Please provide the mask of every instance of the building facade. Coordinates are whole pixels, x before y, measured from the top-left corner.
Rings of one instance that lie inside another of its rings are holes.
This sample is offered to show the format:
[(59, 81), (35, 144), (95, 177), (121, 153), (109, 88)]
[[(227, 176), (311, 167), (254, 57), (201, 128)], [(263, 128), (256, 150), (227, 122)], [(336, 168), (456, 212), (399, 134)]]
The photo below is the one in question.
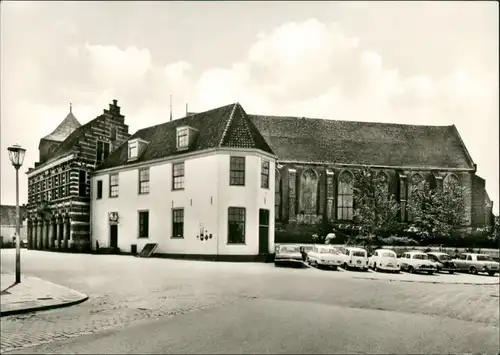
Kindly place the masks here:
[(210, 258), (219, 260), (232, 257), (244, 257), (252, 259), (269, 254), (274, 248), (274, 195), (275, 155), (238, 103), (140, 130), (107, 159), (94, 173), (92, 179), (92, 241), (93, 247), (118, 249), (122, 252), (138, 252), (148, 243), (158, 244), (154, 254)]
[(39, 162), (35, 163), (35, 167), (28, 170), (27, 237), (29, 248), (38, 249), (64, 250), (70, 248), (84, 250), (90, 248), (90, 175), (95, 169), (100, 164), (129, 137), (128, 128), (115, 99), (111, 105), (99, 116), (82, 126), (74, 116), (70, 106), (70, 113), (52, 133), (41, 139), (39, 147)]
[(354, 171), (368, 165), (385, 177), (389, 190), (400, 204), (400, 221), (411, 223), (412, 217), (406, 207), (411, 201), (411, 188), (427, 182), (433, 187), (441, 187), (453, 181), (467, 188), (465, 198), (465, 219), (468, 226), (483, 226), (490, 221), (492, 203), (486, 195), (484, 180), (476, 175), (476, 166), (469, 154), (455, 126), (428, 126), (376, 123), (288, 117), (249, 115), (252, 121), (278, 157), (275, 179), (276, 225), (281, 226), (289, 224), (314, 224), (324, 219), (344, 225), (352, 224), (354, 207), (353, 185)]
[[(15, 241), (14, 237), (16, 234), (16, 205), (1, 205), (0, 208), (0, 245), (3, 245), (3, 243), (12, 243)], [(24, 206), (20, 206), (20, 229), (21, 241), (27, 241), (26, 222), (24, 218), (25, 212)]]

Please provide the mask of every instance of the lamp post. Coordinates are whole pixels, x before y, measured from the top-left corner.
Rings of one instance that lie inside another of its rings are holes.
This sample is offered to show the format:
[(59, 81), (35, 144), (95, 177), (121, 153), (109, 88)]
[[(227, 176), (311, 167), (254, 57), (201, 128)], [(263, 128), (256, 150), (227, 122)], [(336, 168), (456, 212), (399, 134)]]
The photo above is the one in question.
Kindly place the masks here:
[(17, 144), (8, 148), (9, 157), (13, 165), (16, 170), (16, 283), (21, 283), (20, 250), (21, 243), (20, 230), (20, 219), (19, 196), (19, 168), (22, 166), (26, 150)]

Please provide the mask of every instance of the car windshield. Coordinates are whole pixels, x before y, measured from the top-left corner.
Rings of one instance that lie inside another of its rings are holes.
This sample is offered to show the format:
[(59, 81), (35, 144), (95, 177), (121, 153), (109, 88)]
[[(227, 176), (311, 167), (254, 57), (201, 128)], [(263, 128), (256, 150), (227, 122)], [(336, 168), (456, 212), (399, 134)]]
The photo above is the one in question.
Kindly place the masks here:
[(280, 248), (280, 252), (287, 253), (298, 253), (299, 251), (299, 247), (295, 246), (281, 246)]
[(326, 254), (338, 254), (337, 250), (336, 250), (332, 248), (319, 248), (318, 251), (319, 253)]
[(446, 260), (451, 260), (451, 257), (449, 255), (445, 254), (441, 255), (439, 255), (438, 258), (439, 260), (448, 261)]
[(352, 255), (358, 257), (363, 257), (365, 256), (365, 252), (361, 251), (354, 251), (353, 250)]
[(414, 254), (412, 258), (414, 259), (427, 260), (428, 258), (428, 256), (424, 254)]
[(480, 261), (490, 261), (492, 260), (490, 256), (488, 255), (477, 255), (477, 260)]
[(384, 252), (380, 255), (383, 257), (396, 258), (396, 254), (393, 252)]

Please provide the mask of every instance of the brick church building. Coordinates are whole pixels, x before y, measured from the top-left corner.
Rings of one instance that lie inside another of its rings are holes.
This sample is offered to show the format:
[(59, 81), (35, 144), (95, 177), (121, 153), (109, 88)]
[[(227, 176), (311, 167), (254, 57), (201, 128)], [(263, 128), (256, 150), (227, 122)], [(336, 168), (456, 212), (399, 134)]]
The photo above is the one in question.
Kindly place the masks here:
[(410, 200), (411, 186), (427, 180), (432, 186), (441, 186), (454, 179), (467, 188), (465, 218), (469, 226), (478, 227), (492, 224), (492, 203), (485, 190), (485, 180), (476, 175), (476, 165), (467, 150), (455, 126), (432, 126), (393, 124), (275, 116), (249, 115), (255, 125), (279, 158), (276, 170), (275, 211), (277, 226), (290, 223), (313, 224), (324, 218), (335, 222), (347, 224), (353, 219), (353, 171), (364, 165), (370, 166), (385, 176), (389, 189), (401, 204), (400, 217), (401, 222), (412, 222), (406, 207)]

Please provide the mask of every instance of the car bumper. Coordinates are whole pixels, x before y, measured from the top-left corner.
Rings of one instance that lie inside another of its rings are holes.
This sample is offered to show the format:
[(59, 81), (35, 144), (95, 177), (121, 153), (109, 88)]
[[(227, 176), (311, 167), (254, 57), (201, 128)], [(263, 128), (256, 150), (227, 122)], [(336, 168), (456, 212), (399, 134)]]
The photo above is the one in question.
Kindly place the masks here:
[(340, 266), (341, 264), (341, 262), (339, 261), (317, 261), (318, 265), (327, 266)]
[(424, 268), (414, 268), (415, 272), (420, 273), (437, 272), (437, 269), (433, 268), (429, 268), (428, 267)]
[(368, 265), (366, 264), (348, 264), (346, 265), (350, 268), (365, 269), (368, 269)]
[(294, 258), (275, 258), (274, 262), (277, 263), (303, 263), (303, 261), (302, 259)]
[(389, 271), (399, 271), (400, 269), (400, 267), (396, 266), (384, 265), (381, 265), (377, 266), (377, 268), (382, 270)]
[(499, 271), (499, 269), (497, 268), (488, 268), (486, 267), (481, 271), (486, 272), (493, 272), (498, 273)]

